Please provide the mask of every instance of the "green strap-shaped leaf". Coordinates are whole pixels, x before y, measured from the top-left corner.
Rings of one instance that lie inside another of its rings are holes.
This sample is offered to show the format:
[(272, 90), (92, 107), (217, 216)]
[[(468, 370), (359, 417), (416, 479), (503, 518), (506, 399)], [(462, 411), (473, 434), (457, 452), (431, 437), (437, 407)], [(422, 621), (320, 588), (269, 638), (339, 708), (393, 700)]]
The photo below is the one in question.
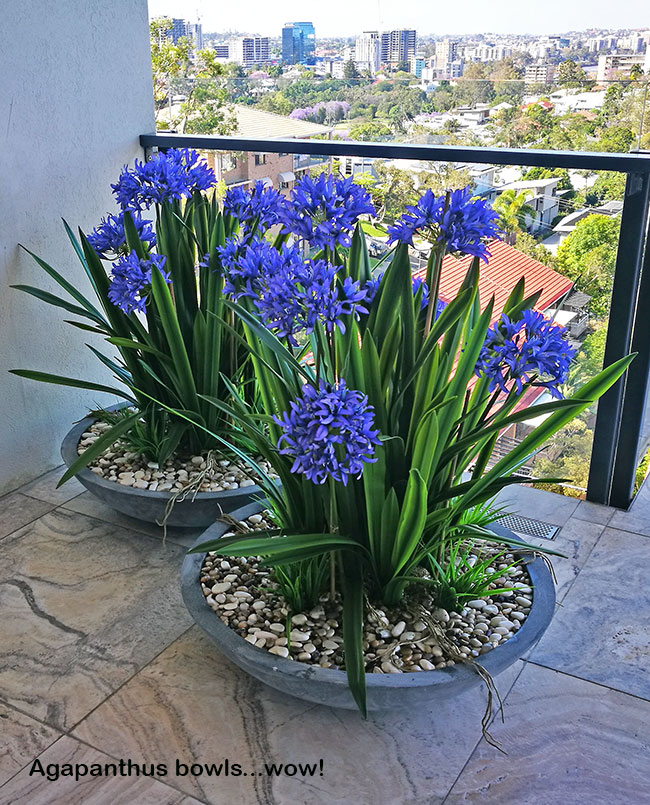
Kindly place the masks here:
[(11, 285), (10, 287), (22, 291), (35, 297), (53, 306), (59, 307), (71, 313), (88, 319), (104, 327), (109, 327), (104, 318), (89, 311), (85, 308), (69, 302), (51, 293), (33, 286), (23, 285)]
[(122, 389), (116, 388), (79, 379), (66, 377), (33, 370), (11, 369), (11, 373), (24, 378), (53, 384), (73, 387), (112, 394), (134, 403), (136, 402), (134, 398)]
[(151, 273), (151, 285), (154, 301), (157, 308), (178, 379), (178, 386), (177, 391), (183, 400), (185, 407), (191, 410), (198, 410), (199, 406), (192, 368), (185, 346), (169, 289), (159, 269), (153, 267)]
[(404, 499), (402, 504), (398, 526), (391, 558), (394, 571), (396, 575), (407, 562), (421, 539), (426, 520), (427, 510), (427, 486), (418, 469), (411, 469)]

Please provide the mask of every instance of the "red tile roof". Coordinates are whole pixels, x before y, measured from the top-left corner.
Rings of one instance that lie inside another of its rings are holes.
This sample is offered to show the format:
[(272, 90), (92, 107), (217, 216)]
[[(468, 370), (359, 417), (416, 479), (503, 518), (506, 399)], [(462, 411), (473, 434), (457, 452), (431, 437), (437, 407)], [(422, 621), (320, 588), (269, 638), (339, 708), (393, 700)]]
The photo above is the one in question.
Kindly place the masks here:
[[(542, 289), (542, 293), (535, 309), (545, 311), (572, 288), (573, 281), (563, 276), (553, 269), (528, 256), (502, 241), (493, 240), (490, 244), (491, 257), (486, 265), (482, 261), (479, 282), (479, 296), (482, 310), (494, 294), (495, 299), (493, 322), (499, 316), (511, 291), (521, 277), (525, 277), (525, 293), (528, 295)], [(459, 259), (451, 255), (447, 255), (443, 261), (440, 285), (440, 296), (445, 302), (455, 298), (473, 259), (470, 255)], [(423, 279), (426, 275), (426, 268), (414, 273)]]

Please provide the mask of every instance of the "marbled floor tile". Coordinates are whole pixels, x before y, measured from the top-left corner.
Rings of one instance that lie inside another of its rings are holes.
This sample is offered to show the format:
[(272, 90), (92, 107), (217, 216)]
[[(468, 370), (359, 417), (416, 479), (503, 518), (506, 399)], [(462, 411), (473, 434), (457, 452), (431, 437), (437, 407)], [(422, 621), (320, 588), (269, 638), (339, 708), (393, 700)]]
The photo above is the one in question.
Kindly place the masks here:
[(560, 532), (554, 540), (530, 538), (530, 543), (561, 552), (563, 557), (549, 556), (557, 580), (556, 591), (557, 602), (562, 602), (564, 598), (604, 530), (606, 526), (571, 517), (562, 528)]
[[(0, 702), (0, 787), (47, 747), (60, 737), (60, 733), (7, 706)], [(0, 801), (3, 801), (1, 791)]]
[(650, 566), (650, 542), (649, 538), (607, 527), (556, 614), (548, 630), (530, 656), (534, 662), (630, 693), (650, 700), (650, 589), (648, 585), (648, 570)]
[[(373, 716), (366, 722), (356, 712), (329, 709), (283, 695), (257, 682), (224, 659), (197, 627), (186, 633), (75, 728), (74, 735), (110, 754), (121, 753), (142, 762), (160, 758), (167, 762), (221, 763), (225, 759), (242, 764), (247, 777), (179, 777), (173, 784), (192, 795), (210, 802), (262, 803), (272, 805), (342, 803), (393, 805), (409, 802), (440, 803), (481, 736), (480, 722), (485, 704), (485, 691), (478, 689), (438, 707)], [(264, 770), (264, 763), (315, 763), (323, 759), (323, 777), (270, 777), (252, 774)], [(504, 697), (523, 666), (519, 662), (496, 680)]]
[(61, 465), (37, 478), (33, 481), (21, 487), (20, 492), (31, 497), (59, 505), (64, 503), (85, 491), (85, 487), (74, 477), (57, 489), (56, 485), (66, 469), (65, 465)]
[[(65, 504), (65, 508), (103, 521), (110, 524), (117, 525), (132, 531), (137, 531), (163, 541), (163, 529), (156, 524), (143, 521), (127, 516), (105, 504), (89, 492), (84, 493)], [(189, 548), (206, 528), (187, 528), (169, 527), (167, 531), (166, 540)]]
[(579, 503), (572, 516), (575, 518), (604, 525), (608, 524), (610, 520), (617, 510), (611, 507), (584, 500), (581, 500)]
[(0, 539), (38, 518), (53, 508), (53, 504), (30, 498), (20, 493), (14, 492), (0, 498)]
[(191, 620), (181, 601), (178, 577), (183, 550), (174, 544), (161, 545), (150, 538), (59, 508), (2, 540), (0, 578), (0, 698), (58, 728), (69, 728), (189, 627)]
[(496, 505), (504, 506), (514, 513), (520, 513), (521, 515), (559, 526), (563, 526), (573, 514), (577, 508), (580, 500), (560, 495), (547, 491), (516, 484), (505, 488), (496, 498)]
[(609, 523), (610, 527), (632, 532), (643, 535), (650, 536), (650, 478), (643, 485), (628, 511), (616, 511), (613, 515)]
[(508, 755), (497, 753), (482, 740), (445, 801), (445, 805), (459, 805), (463, 803), (510, 803), (520, 805), (621, 805), (625, 803), (647, 803), (650, 789), (650, 703), (544, 668), (528, 663), (507, 697), (505, 724), (495, 722), (492, 732)]
[[(73, 776), (60, 776), (56, 779), (50, 779), (37, 771), (30, 776), (31, 763), (0, 789), (0, 801), (6, 805), (198, 805), (197, 801), (175, 790), (158, 779), (141, 776), (114, 776), (110, 774), (93, 776), (89, 773), (78, 780)], [(49, 766), (51, 778), (55, 778), (55, 764), (61, 769), (64, 764), (85, 765), (89, 772), (92, 764), (100, 764), (105, 772), (105, 764), (114, 764), (114, 759), (65, 735), (55, 743), (38, 758), (46, 774)]]

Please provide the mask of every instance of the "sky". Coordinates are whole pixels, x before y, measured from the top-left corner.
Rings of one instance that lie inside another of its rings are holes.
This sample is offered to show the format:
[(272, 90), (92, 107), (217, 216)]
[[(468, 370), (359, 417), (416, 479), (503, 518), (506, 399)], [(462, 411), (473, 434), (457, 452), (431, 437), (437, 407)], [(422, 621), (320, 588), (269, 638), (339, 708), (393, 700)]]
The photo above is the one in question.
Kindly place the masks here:
[(459, 2), (438, 2), (434, 0), (297, 0), (248, 0), (233, 3), (220, 0), (149, 0), (150, 17), (162, 15), (183, 18), (195, 22), (199, 16), (205, 33), (235, 30), (279, 37), (284, 21), (310, 21), (314, 23), (317, 37), (352, 36), (363, 30), (405, 28), (414, 28), (423, 34), (528, 33), (535, 35), (593, 28), (644, 28), (650, 26), (650, 4), (645, 0), (544, 0), (540, 2), (525, 0), (463, 0)]

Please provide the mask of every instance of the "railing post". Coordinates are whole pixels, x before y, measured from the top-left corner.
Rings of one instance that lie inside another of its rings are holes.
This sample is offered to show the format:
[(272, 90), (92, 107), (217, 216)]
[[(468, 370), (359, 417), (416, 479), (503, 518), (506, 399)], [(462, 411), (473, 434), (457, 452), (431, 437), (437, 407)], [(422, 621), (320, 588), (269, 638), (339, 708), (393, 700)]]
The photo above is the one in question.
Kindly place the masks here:
[(637, 464), (640, 458), (639, 451), (641, 434), (646, 410), (650, 372), (650, 237), (647, 233), (631, 346), (631, 351), (638, 354), (628, 370), (624, 393), (623, 407), (610, 494), (610, 505), (619, 508), (628, 508), (633, 498)]
[[(630, 173), (627, 178), (613, 286), (605, 351), (604, 365), (608, 365), (630, 353), (632, 345), (632, 335), (638, 303), (644, 240), (647, 227), (650, 192), (650, 179), (647, 173)], [(644, 368), (632, 368), (599, 400), (594, 436), (587, 493), (587, 500), (604, 504), (614, 503), (611, 498), (612, 484), (623, 415), (625, 386), (630, 377), (636, 378), (637, 373), (643, 374)], [(624, 455), (621, 450), (618, 456), (620, 468), (636, 460), (636, 447), (631, 455)], [(633, 427), (626, 424), (624, 431), (626, 444), (633, 436)], [(635, 394), (639, 398), (638, 379), (634, 379), (631, 384)], [(640, 312), (648, 318), (650, 312)], [(624, 506), (629, 505), (629, 498)]]

